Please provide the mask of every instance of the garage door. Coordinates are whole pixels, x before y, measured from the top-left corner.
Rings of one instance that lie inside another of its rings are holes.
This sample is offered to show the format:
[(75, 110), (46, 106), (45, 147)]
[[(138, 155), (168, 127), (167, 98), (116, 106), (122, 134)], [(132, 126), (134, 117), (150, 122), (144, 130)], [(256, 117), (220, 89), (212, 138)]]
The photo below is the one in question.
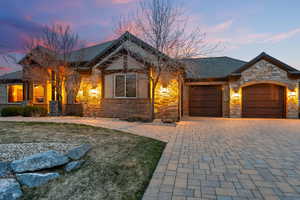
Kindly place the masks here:
[(249, 117), (270, 118), (285, 118), (285, 88), (281, 86), (269, 84), (258, 84), (243, 88), (242, 97), (242, 117)]
[(210, 86), (191, 86), (190, 89), (190, 93), (189, 112), (191, 116), (221, 117), (222, 115), (222, 87), (218, 85), (219, 86), (215, 86), (214, 85)]

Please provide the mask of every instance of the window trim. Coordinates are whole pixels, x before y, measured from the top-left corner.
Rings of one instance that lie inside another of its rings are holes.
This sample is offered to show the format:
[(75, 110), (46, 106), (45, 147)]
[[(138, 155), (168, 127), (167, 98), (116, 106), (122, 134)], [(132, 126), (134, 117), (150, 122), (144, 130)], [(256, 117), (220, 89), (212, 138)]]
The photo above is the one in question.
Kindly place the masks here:
[[(114, 75), (114, 83), (113, 88), (114, 92), (113, 93), (113, 97), (119, 99), (137, 99), (138, 97), (138, 78), (137, 73), (118, 73)], [(135, 97), (127, 97), (126, 90), (126, 83), (127, 85), (126, 80), (126, 75), (135, 75), (135, 77), (136, 81), (135, 79), (136, 84), (135, 82), (136, 87), (135, 90), (136, 90)], [(124, 90), (125, 96), (116, 96), (116, 77), (118, 76), (123, 76), (125, 77), (124, 86)]]
[[(24, 84), (22, 83), (10, 83), (6, 85), (6, 92), (7, 100), (7, 104), (18, 105), (23, 104), (24, 100)], [(23, 97), (23, 101), (17, 102), (9, 102), (9, 86), (13, 86), (14, 85), (21, 85), (22, 87), (22, 91), (23, 89), (22, 93)]]
[[(33, 84), (32, 95), (32, 100), (33, 104), (46, 104), (46, 93), (47, 95), (46, 90), (46, 85), (44, 84), (35, 83)], [(44, 98), (44, 101), (42, 102), (37, 102), (35, 101), (34, 92), (35, 86), (39, 86), (40, 85), (43, 87), (44, 91), (44, 96), (43, 94)]]

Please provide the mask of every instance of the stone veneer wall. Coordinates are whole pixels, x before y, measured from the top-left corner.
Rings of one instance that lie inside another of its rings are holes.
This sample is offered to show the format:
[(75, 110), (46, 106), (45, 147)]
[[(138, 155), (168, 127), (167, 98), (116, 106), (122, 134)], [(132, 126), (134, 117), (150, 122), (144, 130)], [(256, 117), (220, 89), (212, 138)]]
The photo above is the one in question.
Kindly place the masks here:
[(222, 105), (223, 117), (229, 117), (230, 115), (229, 111), (230, 111), (229, 105), (230, 99), (230, 93), (229, 86), (228, 84), (224, 84), (222, 87)]
[(183, 103), (182, 101), (183, 105), (183, 114), (184, 116), (188, 116), (189, 114), (189, 88), (190, 86), (185, 84), (183, 87)]
[[(78, 102), (82, 104), (83, 116), (96, 117), (124, 118), (133, 116), (137, 116), (145, 118), (149, 118), (151, 116), (150, 109), (150, 102), (149, 98), (142, 97), (136, 98), (115, 98), (109, 97), (105, 98), (101, 98), (101, 85), (97, 85), (96, 89), (97, 89), (99, 95), (93, 96), (88, 92), (93, 89), (90, 76), (83, 76), (81, 86), (77, 98)], [(161, 85), (159, 82), (156, 88), (156, 96), (155, 111), (156, 111), (155, 118), (163, 118), (167, 119), (178, 120), (179, 116), (178, 106), (179, 94), (178, 84), (177, 80), (171, 80), (167, 86), (168, 92), (164, 93), (160, 92)], [(139, 83), (139, 86), (147, 87), (149, 85)], [(148, 91), (148, 87), (144, 90)], [(139, 90), (139, 94), (141, 93)]]
[(162, 84), (159, 82), (156, 87), (155, 90), (155, 118), (166, 119), (175, 120), (175, 121), (179, 120), (179, 84), (177, 80), (173, 79), (174, 80), (170, 80), (166, 88), (163, 88)]
[[(287, 92), (286, 102), (287, 102), (286, 108), (287, 118), (298, 118), (298, 85), (299, 79), (289, 79), (287, 72), (276, 66), (270, 63), (265, 60), (261, 60), (255, 64), (251, 67), (241, 73), (241, 78), (236, 81), (229, 81), (230, 93), (230, 97), (236, 92), (240, 93), (240, 98), (236, 99), (230, 98), (230, 113), (230, 117), (241, 117), (242, 111), (241, 105), (242, 103), (242, 87), (253, 84), (264, 83), (278, 84), (286, 86)], [(296, 91), (296, 97), (289, 97), (288, 94), (289, 91)]]
[(137, 117), (149, 118), (150, 116), (150, 106), (149, 99), (120, 99), (114, 98), (116, 99), (102, 99), (100, 103), (98, 104), (84, 104), (83, 108), (84, 112), (84, 116), (97, 117), (119, 118)]

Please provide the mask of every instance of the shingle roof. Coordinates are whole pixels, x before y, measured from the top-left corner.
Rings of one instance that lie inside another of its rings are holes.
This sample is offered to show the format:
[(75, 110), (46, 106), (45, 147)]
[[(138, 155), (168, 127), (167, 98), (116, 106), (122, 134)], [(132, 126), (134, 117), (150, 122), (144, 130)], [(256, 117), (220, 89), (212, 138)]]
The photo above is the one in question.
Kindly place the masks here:
[(185, 59), (181, 60), (186, 64), (187, 71), (186, 69), (186, 78), (189, 79), (197, 79), (216, 78), (222, 78), (227, 76), (231, 73), (238, 69), (246, 63), (247, 62), (236, 59), (228, 57), (210, 57), (206, 58), (197, 58)]
[(22, 70), (18, 71), (5, 74), (1, 76), (0, 75), (0, 80), (21, 80), (23, 78), (23, 74)]
[(105, 42), (94, 46), (86, 47), (88, 48), (83, 48), (79, 50), (71, 52), (69, 56), (68, 54), (68, 59), (70, 62), (83, 61), (90, 61), (98, 55), (108, 47), (115, 41), (113, 40), (111, 41)]

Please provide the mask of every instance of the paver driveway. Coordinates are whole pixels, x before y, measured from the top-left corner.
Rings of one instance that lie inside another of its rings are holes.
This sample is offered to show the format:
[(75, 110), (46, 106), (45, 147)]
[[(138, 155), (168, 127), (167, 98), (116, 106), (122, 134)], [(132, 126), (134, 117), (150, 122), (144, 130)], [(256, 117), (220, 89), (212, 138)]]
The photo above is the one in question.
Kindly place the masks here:
[(191, 118), (187, 121), (183, 121), (176, 127), (176, 136), (169, 143), (164, 153), (148, 188), (144, 196), (143, 200), (166, 199), (178, 200), (213, 199), (267, 199), (300, 199), (300, 120), (254, 119), (225, 119)]
[(75, 118), (69, 117), (57, 118), (0, 118), (0, 121), (42, 121), (59, 122), (80, 123), (116, 129), (131, 132), (135, 134), (156, 138), (168, 142), (167, 146), (145, 194), (142, 200), (163, 200), (167, 199), (174, 200), (219, 199), (288, 199), (300, 199), (300, 120), (256, 119), (192, 118), (180, 122), (177, 127), (159, 126), (152, 124), (131, 123), (108, 119), (94, 118)]

